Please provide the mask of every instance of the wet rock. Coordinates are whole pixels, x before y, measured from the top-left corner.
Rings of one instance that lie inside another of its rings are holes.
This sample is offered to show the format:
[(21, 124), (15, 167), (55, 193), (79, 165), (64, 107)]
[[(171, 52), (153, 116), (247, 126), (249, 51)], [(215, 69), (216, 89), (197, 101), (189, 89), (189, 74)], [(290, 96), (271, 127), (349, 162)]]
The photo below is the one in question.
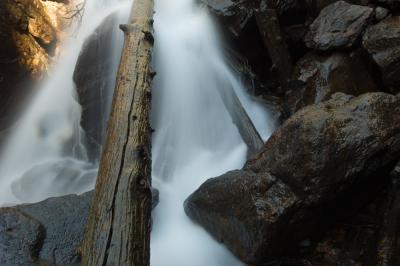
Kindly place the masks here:
[(294, 72), (294, 79), (303, 82), (304, 85), (292, 90), (288, 91), (286, 104), (291, 115), (299, 109), (308, 105), (321, 102), (329, 99), (331, 95), (337, 92), (341, 92), (352, 95), (357, 96), (363, 93), (368, 92), (376, 91), (376, 86), (374, 81), (370, 76), (364, 65), (345, 53), (341, 53), (337, 52), (329, 55), (321, 55), (314, 53), (309, 53), (304, 57), (298, 61)]
[(310, 26), (310, 29), (305, 38), (305, 43), (307, 47), (324, 51), (341, 48), (349, 48), (353, 46), (359, 38), (361, 34), (367, 26), (373, 15), (373, 9), (369, 7), (349, 4), (343, 1), (338, 1), (324, 8), (319, 15)]
[(185, 201), (185, 210), (189, 217), (201, 225), (245, 262), (252, 265), (259, 265), (291, 253), (296, 253), (301, 243), (324, 231), (330, 224), (373, 199), (380, 189), (388, 183), (388, 175), (400, 156), (400, 98), (389, 94), (381, 93), (367, 93), (355, 98), (341, 93), (335, 93), (329, 101), (306, 107), (287, 120), (270, 138), (261, 152), (249, 160), (241, 171), (229, 172), (219, 177), (208, 180)]
[(85, 131), (87, 139), (87, 147), (89, 158), (93, 161), (99, 160), (102, 144), (105, 142), (107, 122), (110, 111), (116, 76), (123, 36), (118, 27), (119, 23), (123, 18), (120, 13), (114, 13), (105, 19), (92, 35), (88, 39), (85, 43), (78, 60), (74, 73), (73, 78), (76, 85), (80, 103), (82, 107), (82, 116), (81, 123), (82, 127)]
[(370, 54), (378, 66), (382, 74), (383, 82), (390, 91), (396, 93), (400, 91), (400, 16), (394, 16), (386, 19), (375, 25), (369, 27), (366, 31), (363, 37), (363, 46)]
[(8, 266), (19, 265), (36, 265), (35, 262), (43, 242), (43, 238), (45, 237), (45, 232), (43, 226), (37, 221), (18, 210), (11, 208), (0, 209), (0, 265)]

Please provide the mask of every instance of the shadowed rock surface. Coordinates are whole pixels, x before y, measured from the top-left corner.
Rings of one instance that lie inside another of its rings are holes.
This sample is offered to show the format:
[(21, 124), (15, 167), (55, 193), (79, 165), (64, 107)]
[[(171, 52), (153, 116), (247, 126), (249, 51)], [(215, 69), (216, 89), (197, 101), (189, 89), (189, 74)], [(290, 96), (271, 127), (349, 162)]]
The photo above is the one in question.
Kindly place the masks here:
[(400, 91), (400, 16), (394, 16), (386, 19), (375, 25), (369, 27), (363, 37), (363, 46), (370, 54), (382, 73), (382, 78), (385, 85), (390, 91), (396, 93)]
[(400, 1), (396, 0), (379, 0), (377, 1), (380, 5), (381, 4), (388, 7), (391, 11), (396, 12), (400, 11)]
[(364, 65), (345, 53), (336, 52), (330, 55), (321, 55), (314, 53), (310, 53), (298, 61), (294, 73), (294, 79), (305, 83), (304, 85), (290, 91), (287, 96), (286, 104), (290, 110), (291, 115), (299, 109), (308, 105), (322, 102), (329, 99), (331, 95), (337, 92), (341, 92), (356, 96), (366, 92), (371, 92), (377, 90), (375, 83)]
[(185, 211), (193, 220), (200, 224), (216, 238), (222, 242), (240, 258), (247, 263), (258, 265), (291, 253), (297, 250), (301, 242), (324, 231), (328, 225), (374, 198), (377, 189), (387, 184), (389, 173), (396, 163), (400, 155), (400, 98), (386, 93), (368, 93), (355, 98), (344, 94), (336, 93), (331, 100), (304, 108), (287, 120), (267, 142), (263, 150), (249, 160), (243, 170), (230, 173), (209, 180), (188, 198), (185, 204)]

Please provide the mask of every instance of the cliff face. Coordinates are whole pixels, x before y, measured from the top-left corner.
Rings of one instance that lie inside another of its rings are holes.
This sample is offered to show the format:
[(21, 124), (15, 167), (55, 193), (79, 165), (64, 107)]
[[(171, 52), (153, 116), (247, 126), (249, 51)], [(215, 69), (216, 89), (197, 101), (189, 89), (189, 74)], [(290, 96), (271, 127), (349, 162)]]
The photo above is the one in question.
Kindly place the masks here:
[(30, 94), (38, 81), (42, 80), (46, 75), (50, 65), (57, 54), (58, 46), (66, 35), (66, 31), (73, 21), (73, 18), (68, 17), (68, 10), (73, 10), (77, 3), (74, 1), (63, 0), (65, 1), (24, 0), (1, 0), (0, 5), (0, 113), (0, 131), (5, 130), (10, 124), (15, 115), (18, 108)]

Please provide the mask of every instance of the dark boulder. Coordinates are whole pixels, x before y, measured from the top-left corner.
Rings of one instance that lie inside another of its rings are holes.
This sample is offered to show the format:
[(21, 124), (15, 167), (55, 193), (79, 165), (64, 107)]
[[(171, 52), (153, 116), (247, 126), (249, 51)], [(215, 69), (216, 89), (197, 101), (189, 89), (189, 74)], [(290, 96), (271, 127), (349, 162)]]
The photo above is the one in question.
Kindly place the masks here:
[(375, 13), (375, 19), (376, 21), (380, 21), (387, 17), (389, 13), (389, 10), (385, 8), (379, 6), (374, 9)]
[(124, 16), (119, 13), (114, 13), (105, 19), (102, 23), (86, 41), (83, 47), (76, 65), (73, 78), (76, 85), (80, 103), (82, 107), (81, 127), (86, 131), (88, 155), (91, 161), (95, 161), (99, 159), (102, 146), (105, 140), (107, 123), (110, 111), (119, 59), (123, 41), (122, 39), (123, 35), (118, 26), (123, 20)]
[(381, 93), (368, 93), (355, 98), (337, 92), (331, 100), (304, 108), (287, 120), (267, 142), (262, 151), (249, 160), (242, 171), (229, 172), (219, 177), (208, 180), (185, 201), (185, 210), (189, 217), (201, 225), (245, 262), (255, 266), (297, 251), (303, 241), (321, 233), (335, 220), (348, 214), (373, 199), (378, 190), (388, 182), (388, 175), (400, 156), (400, 98), (389, 94)]
[(351, 48), (359, 38), (373, 16), (373, 9), (365, 6), (353, 5), (343, 1), (338, 1), (324, 8), (319, 15), (310, 26), (310, 30), (305, 37), (305, 43), (307, 47), (324, 51), (335, 49)]
[(369, 53), (378, 66), (382, 74), (383, 82), (390, 91), (396, 93), (400, 91), (400, 16), (394, 16), (386, 19), (375, 25), (368, 27), (363, 37), (363, 46)]
[(346, 53), (341, 53), (337, 52), (329, 55), (322, 55), (314, 53), (309, 53), (298, 61), (295, 68), (294, 79), (303, 82), (303, 85), (291, 90), (287, 93), (286, 102), (287, 107), (291, 114), (308, 105), (321, 102), (329, 99), (331, 95), (337, 92), (341, 92), (352, 95), (357, 96), (363, 93), (368, 92), (376, 91), (376, 86), (374, 81), (370, 76), (366, 68), (363, 64)]

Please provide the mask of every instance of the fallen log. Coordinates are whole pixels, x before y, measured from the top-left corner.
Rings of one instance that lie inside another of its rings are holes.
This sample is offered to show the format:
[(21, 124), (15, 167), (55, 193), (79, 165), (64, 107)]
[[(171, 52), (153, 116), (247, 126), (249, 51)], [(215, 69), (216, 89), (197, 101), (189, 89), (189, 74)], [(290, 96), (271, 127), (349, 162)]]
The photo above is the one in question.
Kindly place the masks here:
[(258, 152), (264, 145), (264, 143), (259, 133), (255, 127), (252, 121), (248, 115), (236, 93), (233, 88), (231, 89), (220, 89), (219, 92), (224, 105), (231, 117), (233, 122), (237, 128), (243, 140), (248, 148), (248, 157)]
[(134, 0), (129, 23), (119, 27), (124, 31), (125, 38), (108, 127), (106, 142), (101, 158), (95, 192), (86, 228), (83, 242), (81, 246), (82, 265), (129, 265), (142, 266), (149, 265), (150, 255), (150, 233), (152, 196), (151, 191), (151, 144), (149, 120), (150, 100), (151, 96), (150, 85), (153, 76), (150, 66), (152, 49), (154, 40), (152, 33), (153, 0)]

